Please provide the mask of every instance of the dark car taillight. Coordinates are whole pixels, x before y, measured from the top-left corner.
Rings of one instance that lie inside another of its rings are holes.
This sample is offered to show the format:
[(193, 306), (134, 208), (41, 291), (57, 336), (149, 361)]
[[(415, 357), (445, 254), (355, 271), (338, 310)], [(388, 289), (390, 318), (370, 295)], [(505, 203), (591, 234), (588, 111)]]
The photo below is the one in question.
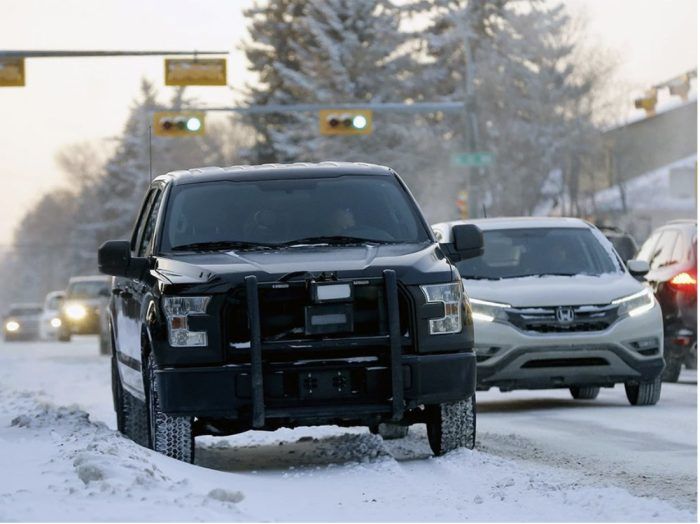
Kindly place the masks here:
[(669, 285), (675, 290), (687, 293), (695, 293), (697, 289), (697, 283), (696, 276), (690, 273), (686, 272), (681, 272), (673, 277), (669, 282)]

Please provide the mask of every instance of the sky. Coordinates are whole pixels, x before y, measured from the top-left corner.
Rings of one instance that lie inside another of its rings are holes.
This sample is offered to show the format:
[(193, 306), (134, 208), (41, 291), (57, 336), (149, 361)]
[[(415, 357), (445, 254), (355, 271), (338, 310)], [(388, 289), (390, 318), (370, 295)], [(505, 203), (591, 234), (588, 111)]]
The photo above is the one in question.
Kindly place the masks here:
[[(0, 179), (5, 190), (0, 192), (0, 249), (11, 241), (13, 229), (24, 214), (41, 195), (68, 182), (55, 163), (55, 154), (69, 144), (96, 140), (106, 145), (121, 131), (143, 76), (159, 87), (163, 99), (167, 99), (175, 88), (163, 86), (163, 58), (125, 58), (46, 58), (28, 59), (25, 66), (27, 86), (20, 88), (0, 88)], [(0, 50), (193, 50), (228, 51), (228, 86), (189, 88), (189, 93), (206, 105), (231, 105), (239, 98), (246, 84), (256, 81), (238, 47), (244, 38), (250, 38), (242, 12), (253, 0), (32, 0), (0, 0)], [(563, 0), (572, 13), (586, 16), (589, 22), (587, 37), (611, 51), (619, 61), (619, 78), (628, 85), (639, 90), (697, 67), (697, 0)]]

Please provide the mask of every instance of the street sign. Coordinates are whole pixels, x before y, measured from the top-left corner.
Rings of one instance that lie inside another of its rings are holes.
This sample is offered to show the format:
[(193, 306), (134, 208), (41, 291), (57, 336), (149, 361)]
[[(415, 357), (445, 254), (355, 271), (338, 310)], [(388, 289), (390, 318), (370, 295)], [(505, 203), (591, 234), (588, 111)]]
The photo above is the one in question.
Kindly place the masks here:
[(323, 109), (319, 111), (319, 129), (321, 135), (366, 135), (372, 133), (372, 111), (365, 109)]
[(165, 59), (165, 84), (171, 86), (227, 86), (226, 59), (221, 59)]
[(163, 137), (185, 137), (205, 134), (204, 117), (204, 112), (181, 111), (183, 112), (155, 112), (153, 115), (153, 132), (156, 136)]
[(475, 152), (471, 153), (454, 153), (451, 158), (451, 163), (453, 167), (488, 167), (493, 161), (493, 157), (492, 153), (486, 152)]
[(25, 77), (24, 58), (18, 58), (0, 58), (0, 87), (21, 87), (25, 85)]

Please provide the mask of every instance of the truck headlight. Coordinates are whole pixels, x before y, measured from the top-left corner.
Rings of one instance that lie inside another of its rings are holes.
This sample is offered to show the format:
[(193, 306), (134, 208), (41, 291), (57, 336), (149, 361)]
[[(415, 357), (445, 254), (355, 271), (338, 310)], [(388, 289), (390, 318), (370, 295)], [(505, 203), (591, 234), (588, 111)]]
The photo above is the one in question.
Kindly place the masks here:
[(11, 320), (5, 324), (5, 329), (9, 332), (16, 332), (20, 329), (20, 325), (17, 321)]
[(431, 335), (458, 333), (462, 331), (462, 322), (461, 311), (463, 296), (461, 282), (454, 282), (454, 283), (420, 286), (428, 302), (442, 302), (444, 305), (444, 317), (429, 320), (429, 330)]
[(188, 324), (188, 315), (205, 314), (207, 306), (211, 297), (163, 297), (162, 303), (166, 318), (170, 345), (174, 347), (193, 347), (206, 346), (208, 342), (207, 333), (204, 331), (190, 331)]
[(472, 317), (474, 321), (491, 322), (495, 320), (507, 320), (505, 309), (512, 306), (509, 304), (494, 302), (472, 298), (469, 299), (472, 310)]
[(61, 327), (61, 319), (57, 317), (55, 317), (51, 319), (50, 324), (53, 328), (57, 328)]
[(628, 315), (632, 317), (643, 314), (653, 309), (655, 303), (655, 299), (651, 289), (646, 287), (641, 291), (612, 301), (612, 304), (619, 304), (618, 314), (621, 316)]
[(76, 303), (66, 305), (65, 312), (68, 318), (72, 320), (79, 321), (84, 319), (87, 315), (87, 310), (82, 304)]

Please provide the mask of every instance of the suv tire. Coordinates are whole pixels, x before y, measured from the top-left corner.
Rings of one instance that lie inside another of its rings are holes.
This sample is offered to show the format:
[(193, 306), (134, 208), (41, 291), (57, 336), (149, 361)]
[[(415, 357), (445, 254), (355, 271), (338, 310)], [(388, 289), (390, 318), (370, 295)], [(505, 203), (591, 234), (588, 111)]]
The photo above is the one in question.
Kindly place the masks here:
[(594, 399), (598, 397), (600, 391), (600, 387), (594, 387), (588, 386), (584, 387), (580, 386), (574, 386), (569, 388), (571, 394), (574, 399)]
[(407, 426), (391, 423), (381, 423), (370, 427), (371, 434), (378, 434), (385, 440), (391, 440), (400, 439), (406, 437), (410, 428)]
[(681, 370), (682, 364), (682, 359), (678, 357), (667, 357), (665, 367), (662, 374), (662, 380), (665, 382), (677, 382), (679, 378)]
[(172, 458), (189, 463), (194, 463), (193, 417), (174, 416), (163, 413), (161, 410), (155, 372), (157, 368), (152, 353), (148, 360), (148, 375), (150, 438), (153, 450)]
[(476, 429), (476, 409), (475, 394), (470, 398), (462, 401), (426, 406), (426, 413), (427, 417), (426, 424), (429, 444), (434, 454), (439, 456), (458, 448), (474, 449), (475, 445)]
[(655, 405), (658, 401), (660, 397), (661, 387), (661, 377), (659, 377), (654, 380), (649, 382), (633, 383), (625, 383), (625, 389), (627, 397), (631, 405)]

